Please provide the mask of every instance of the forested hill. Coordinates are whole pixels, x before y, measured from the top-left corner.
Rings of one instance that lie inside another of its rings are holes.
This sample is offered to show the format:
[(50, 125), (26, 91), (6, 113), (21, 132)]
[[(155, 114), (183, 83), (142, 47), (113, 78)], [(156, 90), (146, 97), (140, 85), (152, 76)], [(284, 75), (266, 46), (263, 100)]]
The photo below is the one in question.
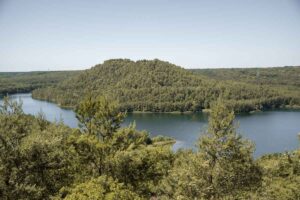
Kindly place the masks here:
[(237, 112), (246, 112), (259, 109), (266, 109), (291, 105), (300, 105), (299, 97), (291, 94), (276, 90), (271, 87), (263, 87), (246, 83), (239, 83), (231, 81), (218, 81), (203, 75), (196, 74), (190, 71), (170, 63), (158, 60), (141, 60), (136, 62), (126, 59), (114, 59), (107, 61), (66, 80), (56, 86), (38, 89), (33, 92), (33, 97), (54, 102), (64, 106), (76, 106), (79, 101), (86, 95), (107, 95), (112, 96), (119, 101), (122, 109), (129, 111), (150, 111), (154, 112), (189, 111), (199, 111), (210, 107), (210, 103), (216, 100), (221, 95)]

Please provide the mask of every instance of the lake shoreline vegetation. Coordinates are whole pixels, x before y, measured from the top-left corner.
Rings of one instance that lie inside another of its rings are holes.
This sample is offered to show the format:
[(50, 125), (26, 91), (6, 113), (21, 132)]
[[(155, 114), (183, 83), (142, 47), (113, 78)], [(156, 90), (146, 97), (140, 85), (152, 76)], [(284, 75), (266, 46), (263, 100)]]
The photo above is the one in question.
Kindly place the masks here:
[[(157, 111), (127, 111), (125, 112), (136, 114), (154, 114), (152, 113), (160, 114), (164, 114), (162, 113), (169, 114), (175, 114), (173, 115), (182, 114), (203, 113), (210, 113), (212, 109), (206, 108), (201, 110), (195, 111), (171, 111), (167, 112)], [(275, 108), (271, 108), (264, 110), (258, 110), (260, 109), (253, 110), (246, 112), (241, 112), (235, 111), (236, 114), (250, 114), (267, 111), (275, 111), (273, 110), (280, 111), (296, 111), (300, 110), (300, 106), (296, 105), (283, 105), (283, 106)], [(55, 104), (61, 108), (69, 110), (74, 110), (76, 106), (67, 106), (59, 104), (57, 102), (46, 99), (41, 98), (32, 96), (32, 98), (37, 99), (35, 100), (43, 101)], [(18, 93), (12, 93), (15, 94), (20, 94)]]
[(32, 72), (0, 72), (0, 97), (3, 97), (10, 94), (21, 93), (26, 93), (31, 92), (35, 89), (54, 85), (60, 82), (69, 77), (73, 76), (78, 73), (80, 72), (78, 71), (36, 71)]
[(126, 127), (120, 126), (126, 114), (120, 111), (119, 104), (108, 97), (98, 96), (99, 97), (87, 96), (76, 107), (76, 116), (79, 122), (78, 128), (69, 128), (61, 122), (53, 123), (47, 121), (42, 112), (35, 116), (23, 114), (21, 102), (9, 100), (6, 96), (0, 110), (0, 195), (2, 199), (52, 199), (57, 200), (61, 199), (72, 200), (79, 199), (83, 200), (94, 199), (142, 199), (235, 199), (300, 199), (300, 149), (288, 152), (265, 155), (256, 159), (253, 158), (254, 145), (251, 141), (243, 139), (237, 131), (234, 123), (235, 115), (233, 110), (220, 98), (213, 102), (209, 118), (209, 125), (204, 134), (199, 138), (196, 151), (182, 149), (175, 152), (170, 149), (175, 140), (162, 136), (150, 137), (146, 131), (137, 131), (134, 123)]
[[(201, 110), (191, 111), (165, 111), (167, 112), (159, 111), (124, 111), (135, 114), (147, 114), (158, 113), (164, 114), (162, 113), (171, 114), (182, 114), (201, 113), (210, 113), (211, 111), (211, 109), (209, 108), (205, 108)], [(242, 111), (238, 112), (239, 111), (235, 111), (236, 114), (241, 114), (246, 113), (251, 114), (259, 112), (274, 110), (292, 111), (295, 110), (297, 111), (300, 110), (300, 106), (298, 105), (282, 105), (282, 106), (275, 108), (271, 108), (264, 110), (257, 109), (246, 112)], [(63, 105), (49, 99), (40, 98), (35, 96), (35, 97), (32, 96), (33, 98), (37, 100), (44, 101), (48, 102), (53, 103), (64, 109), (67, 109), (74, 110), (75, 106), (69, 106)]]
[[(262, 81), (256, 77), (256, 81), (248, 81), (253, 79), (253, 75), (250, 73), (249, 78), (243, 81), (234, 77), (240, 76), (239, 72), (234, 72), (230, 80), (228, 77), (219, 79), (209, 73), (204, 73), (200, 70), (196, 71), (188, 70), (167, 62), (158, 60), (148, 60), (132, 61), (128, 59), (112, 59), (75, 75), (55, 85), (37, 89), (32, 91), (32, 97), (38, 99), (53, 102), (63, 107), (74, 108), (84, 96), (92, 94), (96, 96), (101, 95), (107, 95), (119, 101), (122, 110), (128, 112), (198, 112), (205, 111), (210, 109), (210, 103), (215, 101), (220, 95), (232, 109), (237, 113), (268, 110), (280, 108), (289, 109), (298, 109), (300, 106), (300, 98), (299, 85), (298, 80), (294, 85), (292, 80), (297, 80), (297, 76), (300, 72), (300, 67), (293, 67), (285, 69), (288, 75), (292, 73), (297, 74), (288, 82), (282, 82), (278, 73), (284, 73), (280, 67), (277, 71), (272, 70), (270, 75), (264, 78), (265, 72), (261, 74)], [(271, 83), (265, 80), (269, 80), (274, 74), (280, 78), (277, 78), (278, 84)], [(290, 69), (295, 70), (290, 73)]]
[[(113, 59), (107, 61), (88, 70), (80, 71), (26, 72), (6, 72), (0, 73), (0, 86), (1, 84), (0, 96), (17, 93), (32, 92), (32, 97), (39, 100), (44, 100), (58, 104), (61, 108), (74, 109), (81, 98), (89, 93), (93, 93), (96, 95), (108, 95), (118, 99), (123, 110), (129, 112), (164, 112), (169, 113), (202, 112), (209, 111), (210, 106), (210, 102), (216, 100), (220, 94), (230, 103), (236, 113), (263, 111), (281, 108), (282, 109), (300, 109), (300, 85), (299, 81), (300, 67), (255, 68), (243, 69), (197, 69), (187, 70), (167, 62), (156, 60), (143, 60), (135, 62), (127, 59)], [(106, 73), (113, 73), (113, 77), (110, 76), (106, 77)], [(75, 86), (72, 82), (76, 82)]]

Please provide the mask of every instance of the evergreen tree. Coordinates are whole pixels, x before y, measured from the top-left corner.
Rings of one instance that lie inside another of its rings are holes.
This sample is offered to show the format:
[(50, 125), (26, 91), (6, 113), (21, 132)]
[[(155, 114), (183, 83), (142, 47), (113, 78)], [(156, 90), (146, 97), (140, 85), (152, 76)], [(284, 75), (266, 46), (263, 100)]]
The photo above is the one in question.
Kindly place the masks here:
[(236, 131), (236, 128), (234, 124), (234, 120), (235, 116), (233, 111), (229, 109), (223, 104), (220, 99), (213, 107), (210, 114), (208, 129), (205, 135), (200, 138), (199, 143), (199, 151), (203, 156), (204, 162), (208, 163), (208, 175), (206, 178), (209, 185), (208, 192), (208, 198), (219, 198), (220, 196), (225, 194), (230, 195), (236, 195), (237, 190), (251, 190), (255, 186), (259, 186), (261, 182), (261, 170), (255, 163), (252, 154), (254, 149), (253, 144), (248, 141), (243, 139)]
[(84, 100), (80, 102), (76, 110), (76, 116), (79, 121), (79, 125), (83, 131), (89, 134), (95, 135), (99, 137), (104, 140), (107, 138), (111, 138), (113, 133), (119, 128), (126, 114), (119, 111), (118, 104), (114, 101), (110, 101), (105, 97), (101, 96), (94, 98), (90, 95)]

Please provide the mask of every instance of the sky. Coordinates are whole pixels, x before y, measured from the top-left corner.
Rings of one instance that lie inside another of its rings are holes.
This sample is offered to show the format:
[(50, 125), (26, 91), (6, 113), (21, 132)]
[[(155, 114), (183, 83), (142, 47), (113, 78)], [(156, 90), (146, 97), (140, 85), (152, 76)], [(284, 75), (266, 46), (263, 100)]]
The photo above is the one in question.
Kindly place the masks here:
[(300, 65), (300, 0), (174, 0), (56, 0), (0, 0), (0, 71), (34, 71), (87, 69), (108, 59), (117, 58), (128, 58), (134, 60), (158, 58), (186, 68), (252, 67)]

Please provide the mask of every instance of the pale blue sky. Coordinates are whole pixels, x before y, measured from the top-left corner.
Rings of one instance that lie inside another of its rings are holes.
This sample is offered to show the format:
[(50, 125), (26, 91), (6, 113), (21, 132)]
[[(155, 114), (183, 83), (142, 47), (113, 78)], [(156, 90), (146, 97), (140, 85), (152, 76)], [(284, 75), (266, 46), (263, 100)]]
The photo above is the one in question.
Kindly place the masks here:
[(300, 0), (175, 0), (77, 0), (0, 0), (0, 71), (64, 70), (77, 69), (85, 69), (111, 58), (129, 58), (134, 60), (159, 58), (187, 68), (234, 67), (252, 67), (271, 66), (300, 65)]

